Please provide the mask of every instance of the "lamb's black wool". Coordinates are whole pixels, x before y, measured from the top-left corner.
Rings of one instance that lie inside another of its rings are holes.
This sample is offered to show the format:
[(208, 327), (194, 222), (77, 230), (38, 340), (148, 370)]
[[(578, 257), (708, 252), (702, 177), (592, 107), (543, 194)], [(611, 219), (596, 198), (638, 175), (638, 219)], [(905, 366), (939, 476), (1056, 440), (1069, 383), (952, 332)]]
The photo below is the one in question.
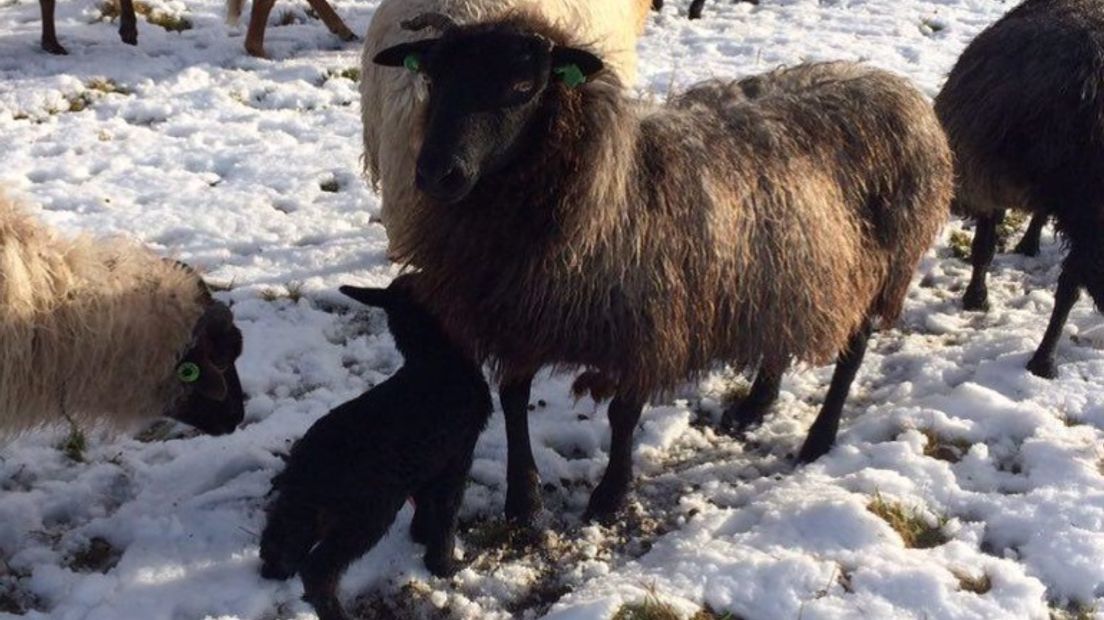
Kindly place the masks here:
[(395, 375), (361, 396), (338, 407), (318, 421), (292, 449), (286, 469), (272, 480), (275, 495), (261, 541), (262, 576), (284, 580), (298, 572), (303, 579), (306, 598), (324, 620), (346, 619), (336, 595), (337, 583), (348, 564), (369, 550), (384, 535), (407, 498), (414, 497), (416, 508), (410, 532), (415, 541), (426, 544), (425, 564), (438, 577), (453, 573), (456, 567), (453, 556), (456, 521), (476, 441), (492, 410), (489, 390), (479, 366), (444, 335), (436, 319), (414, 301), (408, 284), (415, 276), (401, 276), (387, 289), (342, 287), (342, 292), (365, 304), (385, 309), (396, 344), (406, 363)]

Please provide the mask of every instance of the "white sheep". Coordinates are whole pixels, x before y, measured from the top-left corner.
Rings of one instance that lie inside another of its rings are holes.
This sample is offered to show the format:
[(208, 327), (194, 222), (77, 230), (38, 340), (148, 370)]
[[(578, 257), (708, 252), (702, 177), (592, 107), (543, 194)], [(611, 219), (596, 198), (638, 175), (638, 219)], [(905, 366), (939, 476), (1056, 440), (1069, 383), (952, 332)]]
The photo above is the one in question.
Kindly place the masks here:
[(492, 19), (519, 10), (539, 14), (549, 22), (567, 28), (582, 40), (590, 41), (626, 85), (635, 82), (637, 66), (636, 41), (642, 31), (651, 7), (651, 0), (384, 0), (376, 11), (366, 35), (361, 68), (361, 95), (365, 174), (382, 197), (381, 218), (392, 239), (401, 235), (404, 224), (400, 215), (410, 211), (405, 207), (422, 198), (414, 186), (414, 165), (420, 140), (420, 123), (426, 104), (426, 87), (414, 73), (390, 71), (373, 63), (372, 58), (383, 49), (426, 36), (403, 28), (402, 22), (425, 13), (441, 13), (461, 24)]
[(164, 259), (125, 239), (61, 238), (13, 201), (0, 195), (0, 433), (8, 434), (65, 421), (98, 424), (121, 430), (164, 414), (212, 434), (232, 432), (243, 419), (243, 395), (234, 363), (241, 351), (242, 339), (228, 307), (212, 298), (201, 278), (184, 264)]

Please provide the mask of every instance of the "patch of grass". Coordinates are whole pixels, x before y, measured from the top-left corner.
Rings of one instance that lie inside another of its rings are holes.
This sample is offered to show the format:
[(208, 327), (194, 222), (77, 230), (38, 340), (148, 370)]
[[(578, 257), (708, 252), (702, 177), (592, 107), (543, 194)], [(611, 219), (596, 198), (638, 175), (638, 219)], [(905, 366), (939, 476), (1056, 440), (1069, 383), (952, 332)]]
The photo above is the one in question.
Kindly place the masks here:
[(947, 25), (942, 21), (937, 18), (929, 17), (921, 20), (921, 32), (926, 35), (929, 36), (940, 33), (946, 29)]
[(115, 94), (126, 95), (133, 94), (131, 90), (119, 84), (114, 80), (109, 78), (94, 78), (85, 83), (86, 88), (106, 94)]
[(963, 591), (971, 592), (978, 595), (983, 595), (989, 592), (992, 588), (992, 583), (990, 578), (987, 574), (983, 573), (979, 577), (974, 577), (963, 571), (952, 570), (951, 572), (955, 576), (959, 583), (959, 589)]
[(68, 416), (66, 416), (69, 426), (69, 432), (64, 440), (58, 445), (58, 449), (68, 458), (73, 461), (79, 463), (85, 462), (84, 453), (87, 447), (87, 443), (85, 435), (78, 425)]
[(1077, 602), (1073, 602), (1060, 606), (1056, 606), (1052, 605), (1050, 609), (1050, 620), (1093, 620), (1097, 611), (1095, 605), (1093, 605)]
[(80, 112), (88, 108), (93, 103), (93, 97), (87, 90), (77, 93), (64, 96), (68, 104), (68, 108), (65, 110), (60, 110), (58, 111)]
[(952, 254), (954, 257), (964, 261), (968, 261), (971, 255), (972, 235), (966, 231), (960, 230), (956, 230), (951, 233), (948, 244)]
[(1017, 235), (1020, 231), (1024, 229), (1029, 219), (1028, 215), (1022, 212), (1016, 211), (1008, 211), (1003, 220), (997, 227), (997, 244), (1000, 251), (1005, 252), (1013, 236)]
[(161, 12), (156, 12), (146, 17), (149, 23), (156, 25), (170, 32), (181, 32), (190, 30), (194, 27), (191, 21), (187, 17)]
[(276, 288), (268, 288), (263, 290), (260, 295), (263, 300), (269, 302), (274, 302), (280, 299), (287, 299), (297, 304), (303, 297), (303, 284), (298, 281), (289, 281), (285, 286), (283, 290)]
[(674, 608), (650, 595), (640, 602), (625, 604), (612, 616), (611, 620), (683, 620)]
[(96, 572), (105, 574), (117, 565), (122, 556), (121, 552), (111, 545), (106, 539), (95, 537), (90, 540), (88, 546), (73, 554), (68, 563), (68, 567), (74, 571), (87, 573)]
[(360, 78), (360, 69), (357, 67), (348, 67), (343, 69), (332, 69), (326, 72), (324, 82), (333, 79), (345, 79), (354, 82), (359, 82)]
[(706, 606), (690, 617), (690, 620), (740, 620), (738, 617), (730, 613), (719, 613)]
[(336, 178), (329, 178), (320, 182), (319, 186), (322, 192), (335, 193), (340, 192), (341, 186), (339, 182)]
[(926, 429), (922, 431), (927, 441), (924, 450), (924, 456), (951, 463), (958, 463), (972, 446), (971, 442), (961, 438), (949, 438), (940, 436), (930, 429)]
[[(170, 14), (154, 8), (147, 2), (136, 0), (133, 5), (136, 14), (144, 17), (147, 22), (171, 32), (182, 32), (194, 28), (192, 22), (184, 16)], [(119, 7), (113, 1), (109, 0), (100, 4), (99, 10), (100, 14), (96, 21), (114, 21), (120, 17)]]
[(879, 493), (875, 493), (874, 497), (868, 505), (868, 510), (883, 520), (898, 533), (907, 548), (925, 549), (932, 548), (945, 544), (950, 539), (941, 531), (947, 520), (945, 517), (938, 518), (935, 525), (930, 524), (921, 511), (914, 508), (910, 508), (898, 502), (888, 502)]

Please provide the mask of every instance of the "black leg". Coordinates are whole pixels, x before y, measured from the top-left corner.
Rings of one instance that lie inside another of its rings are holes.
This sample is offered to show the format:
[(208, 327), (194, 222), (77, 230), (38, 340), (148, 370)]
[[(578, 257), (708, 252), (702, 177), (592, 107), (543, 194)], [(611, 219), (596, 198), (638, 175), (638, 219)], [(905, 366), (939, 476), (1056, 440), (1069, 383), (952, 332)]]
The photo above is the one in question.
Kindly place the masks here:
[(1036, 213), (1032, 218), (1026, 231), (1013, 252), (1026, 256), (1032, 257), (1037, 256), (1040, 250), (1042, 228), (1046, 227), (1047, 215)]
[(304, 599), (312, 605), (321, 620), (349, 620), (337, 597), (337, 590), (341, 576), (350, 563), (365, 553), (381, 539), (394, 519), (395, 514), (401, 506), (401, 502), (386, 506), (376, 505), (373, 510), (366, 510), (364, 514), (358, 514), (355, 518), (345, 517), (330, 530), (320, 543), (311, 550), (300, 572), (304, 586)]
[(40, 7), (42, 23), (42, 30), (41, 45), (44, 50), (52, 54), (59, 55), (64, 55), (68, 53), (66, 49), (59, 43), (56, 33), (55, 18), (55, 6), (56, 0), (40, 0)]
[(735, 436), (741, 435), (747, 430), (760, 424), (764, 416), (776, 400), (779, 394), (784, 364), (764, 363), (757, 373), (756, 378), (747, 396), (739, 402), (734, 404), (727, 408), (722, 417), (722, 429), (726, 432)]
[(412, 519), (410, 533), (412, 540), (419, 544), (426, 544), (438, 521), (438, 517), (435, 510), (436, 505), (431, 482), (415, 493), (413, 497), (415, 506), (415, 511)]
[(500, 400), (505, 418), (508, 449), (507, 478), (507, 488), (505, 512), (507, 518), (528, 526), (541, 508), (541, 501), (539, 491), (539, 475), (531, 449), (528, 425), (528, 409), (532, 379), (532, 375), (503, 385), (500, 390)]
[(704, 0), (692, 0), (689, 9), (688, 15), (689, 19), (699, 19), (702, 13), (704, 2)]
[(1079, 297), (1080, 281), (1067, 258), (1059, 279), (1057, 290), (1055, 296), (1055, 304), (1047, 327), (1040, 345), (1027, 365), (1027, 369), (1035, 375), (1043, 378), (1052, 379), (1057, 376), (1057, 370), (1055, 362), (1055, 352), (1070, 311)]
[(121, 40), (125, 43), (131, 45), (137, 45), (137, 39), (138, 35), (135, 11), (133, 0), (120, 0), (120, 25), (119, 32)]
[(659, 11), (663, 8), (664, 0), (652, 0), (652, 6), (653, 10), (658, 11)]
[(457, 570), (457, 563), (454, 556), (458, 513), (462, 503), (468, 475), (471, 467), (472, 458), (470, 449), (467, 453), (453, 460), (444, 471), (426, 487), (426, 500), (432, 507), (432, 524), (427, 527), (425, 534), (426, 552), (424, 558), (425, 565), (434, 576), (443, 577), (452, 575)]
[(640, 418), (643, 406), (642, 402), (628, 400), (618, 396), (611, 401), (608, 412), (611, 428), (611, 443), (609, 461), (602, 480), (592, 493), (584, 516), (584, 520), (593, 520), (608, 521), (623, 506), (632, 478), (632, 458), (633, 434)]
[(839, 355), (828, 393), (817, 418), (810, 429), (799, 456), (799, 462), (804, 463), (812, 462), (827, 452), (835, 442), (843, 407), (851, 386), (864, 357), (872, 326), (869, 317), (850, 338), (846, 350)]
[(967, 310), (987, 310), (989, 306), (986, 280), (989, 267), (995, 254), (997, 239), (996, 229), (998, 225), (1004, 218), (1004, 212), (1000, 211), (990, 215), (977, 218), (975, 234), (972, 244), (971, 259), (973, 269), (971, 279), (963, 299), (963, 307)]

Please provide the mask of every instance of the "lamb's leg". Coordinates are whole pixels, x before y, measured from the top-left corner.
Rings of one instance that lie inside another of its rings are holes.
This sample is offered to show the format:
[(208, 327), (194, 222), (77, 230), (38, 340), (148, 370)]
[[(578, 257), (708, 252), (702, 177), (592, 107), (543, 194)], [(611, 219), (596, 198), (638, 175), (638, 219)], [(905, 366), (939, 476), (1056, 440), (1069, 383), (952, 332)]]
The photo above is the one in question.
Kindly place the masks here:
[(1057, 370), (1055, 362), (1055, 352), (1070, 311), (1079, 297), (1080, 279), (1076, 274), (1076, 270), (1071, 266), (1071, 260), (1068, 256), (1060, 276), (1055, 296), (1055, 302), (1051, 317), (1040, 345), (1027, 365), (1027, 369), (1035, 375), (1043, 378), (1052, 379), (1057, 376)]
[(59, 43), (56, 33), (55, 18), (55, 8), (56, 0), (40, 0), (40, 6), (42, 25), (41, 47), (46, 51), (52, 54), (59, 55), (64, 55), (68, 54), (67, 50)]
[(384, 507), (375, 503), (375, 508), (353, 518), (345, 517), (334, 526), (317, 546), (312, 549), (300, 571), (304, 586), (304, 599), (312, 605), (321, 620), (349, 620), (337, 597), (337, 590), (341, 576), (349, 564), (364, 554), (381, 539), (393, 521), (395, 514), (401, 506), (401, 501)]
[(415, 512), (411, 523), (410, 534), (413, 541), (419, 544), (426, 544), (438, 521), (431, 482), (417, 491), (414, 495)]
[(1023, 236), (1015, 248), (1013, 252), (1026, 256), (1032, 257), (1037, 256), (1040, 250), (1042, 229), (1045, 227), (1048, 218), (1045, 214), (1036, 213), (1031, 219), (1028, 227)]
[(506, 518), (528, 526), (541, 508), (541, 501), (539, 491), (539, 475), (531, 449), (528, 425), (528, 408), (533, 375), (529, 376), (503, 385), (500, 389), (500, 400), (505, 418), (508, 449), (507, 478), (507, 490), (505, 508)]
[(998, 225), (1004, 218), (1004, 211), (999, 211), (990, 215), (977, 218), (975, 233), (972, 243), (971, 254), (971, 259), (973, 270), (970, 282), (963, 299), (963, 307), (967, 310), (988, 310), (987, 272), (995, 254), (997, 239), (996, 229)]
[(120, 21), (119, 34), (122, 41), (127, 44), (132, 45), (137, 45), (137, 39), (138, 35), (135, 9), (133, 0), (119, 0), (120, 4)]
[(689, 19), (699, 19), (702, 13), (704, 2), (704, 0), (692, 0), (692, 1), (689, 7), (688, 16)]
[(727, 408), (722, 417), (722, 429), (731, 435), (739, 436), (749, 429), (760, 424), (763, 418), (778, 397), (785, 364), (764, 361), (757, 373), (756, 378), (747, 396), (740, 401)]
[(327, 0), (308, 0), (309, 5), (313, 8), (330, 31), (344, 41), (351, 41), (357, 39), (356, 35), (352, 32), (334, 10)]
[(274, 6), (275, 0), (254, 0), (252, 5), (249, 23), (245, 40), (245, 48), (248, 54), (255, 57), (263, 58), (267, 57), (264, 47), (264, 40), (267, 21), (271, 11)]
[(632, 459), (633, 433), (642, 413), (643, 403), (618, 396), (611, 401), (608, 412), (611, 428), (611, 440), (609, 462), (602, 480), (592, 493), (583, 519), (605, 521), (614, 516), (623, 505), (632, 479)]
[(840, 354), (833, 375), (828, 393), (816, 420), (811, 427), (798, 458), (800, 463), (810, 463), (829, 451), (835, 441), (844, 404), (849, 393), (851, 385), (863, 360), (872, 327), (871, 319), (867, 318), (851, 336), (845, 350)]
[(426, 550), (424, 559), (427, 569), (437, 577), (448, 577), (456, 571), (458, 564), (454, 556), (458, 513), (461, 506), (472, 460), (473, 443), (470, 450), (453, 460), (443, 472), (427, 485), (424, 491), (425, 500), (433, 506), (432, 512), (433, 522), (427, 527), (425, 540)]

